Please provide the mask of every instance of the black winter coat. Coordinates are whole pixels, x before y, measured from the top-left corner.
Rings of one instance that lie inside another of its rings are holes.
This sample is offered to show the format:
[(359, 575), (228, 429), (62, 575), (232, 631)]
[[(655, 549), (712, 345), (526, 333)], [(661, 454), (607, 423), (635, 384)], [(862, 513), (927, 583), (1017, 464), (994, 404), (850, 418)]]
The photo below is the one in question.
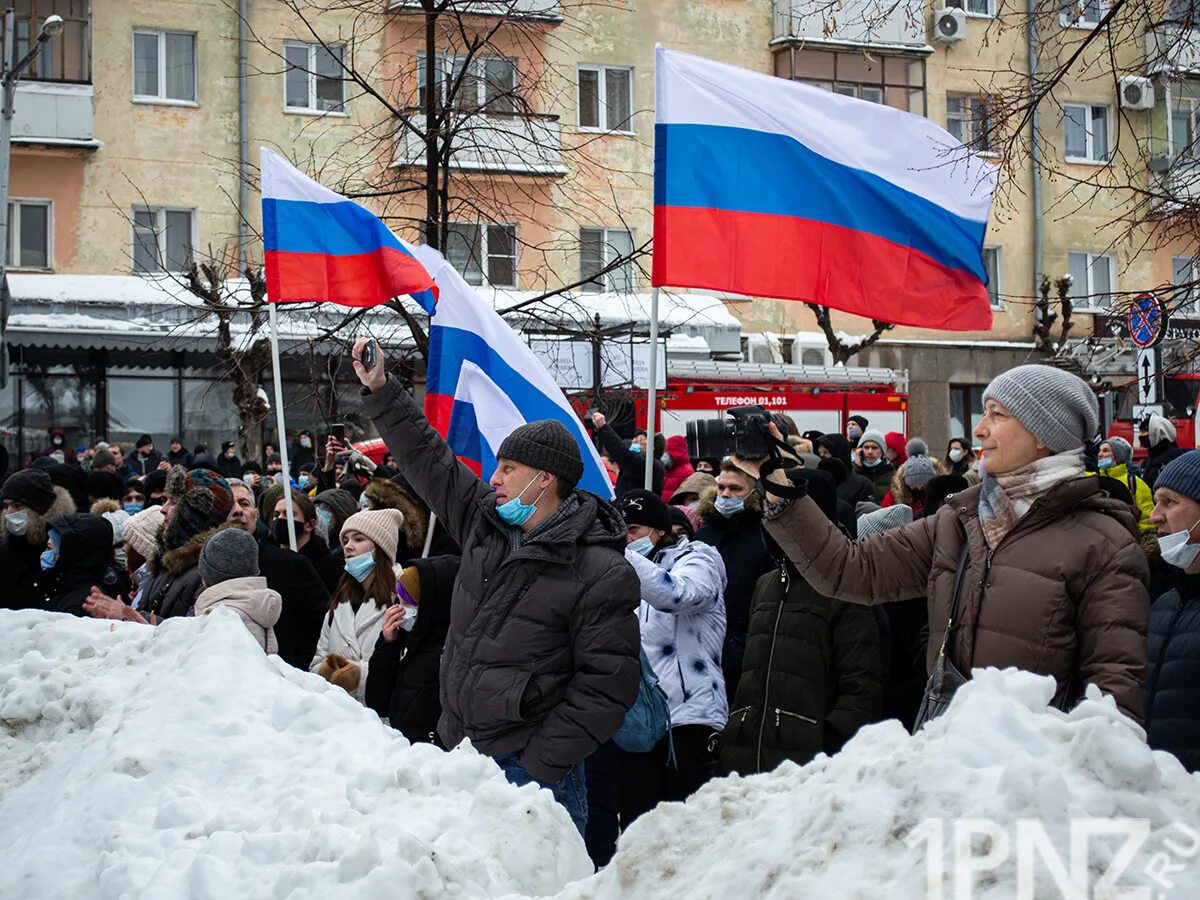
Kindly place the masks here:
[(837, 498), (853, 506), (862, 501), (877, 502), (875, 485), (872, 480), (856, 473), (849, 442), (845, 436), (835, 433), (829, 433), (818, 438), (816, 450), (822, 445), (831, 457), (842, 462), (848, 473), (846, 479), (837, 486)]
[(310, 560), (299, 553), (278, 546), (268, 540), (259, 540), (259, 569), (269, 588), (279, 593), (282, 599), (280, 618), (274, 627), (280, 658), (294, 667), (308, 671), (316, 650), (324, 616), (329, 610), (330, 593)]
[(1146, 739), (1152, 748), (1169, 752), (1176, 756), (1190, 772), (1200, 772), (1200, 575), (1185, 575), (1178, 573), (1176, 587), (1156, 599), (1151, 608), (1148, 632), (1148, 676), (1144, 690)]
[(41, 572), (37, 579), (37, 588), (40, 596), (36, 608), (84, 617), (83, 604), (94, 586), (106, 591), (105, 577), (113, 557), (113, 529), (108, 520), (100, 516), (84, 514), (71, 514), (50, 519), (48, 525), (59, 534), (61, 541), (59, 555), (53, 568)]
[(724, 595), (726, 618), (726, 635), (723, 650), (722, 661), (727, 697), (733, 698), (741, 676), (755, 586), (759, 577), (775, 567), (763, 538), (761, 512), (752, 508), (727, 518), (711, 507), (711, 499), (707, 494), (696, 510), (704, 517), (704, 523), (696, 533), (695, 540), (716, 548), (724, 563), (728, 577)]
[(365, 695), (366, 704), (411, 742), (438, 743), (437, 728), (441, 712), (439, 693), (439, 669), (442, 652), (449, 626), (453, 586), (461, 561), (459, 556), (441, 556), (415, 560), (411, 564), (419, 571), (420, 595), (417, 618), (410, 633), (401, 632), (396, 640), (388, 642), (381, 634), (371, 658)]
[(344, 561), (340, 548), (335, 556), (328, 543), (315, 532), (303, 547), (298, 550), (299, 554), (307, 559), (312, 565), (325, 588), (328, 595), (331, 597), (344, 570)]
[(129, 455), (128, 462), (135, 476), (139, 478), (143, 478), (152, 472), (157, 470), (160, 463), (164, 461), (164, 457), (155, 449), (146, 458), (135, 452)]
[(216, 460), (217, 471), (223, 478), (241, 478), (243, 467), (241, 461), (235, 455), (232, 459), (222, 454)]
[(871, 610), (822, 596), (802, 579), (789, 564), (757, 579), (743, 671), (722, 740), (721, 760), (725, 770), (743, 775), (772, 770), (787, 758), (803, 766), (821, 752), (836, 753), (861, 726), (880, 719), (883, 692), (878, 624)]
[(1141, 477), (1153, 491), (1157, 479), (1163, 468), (1175, 459), (1187, 452), (1170, 440), (1164, 440), (1150, 449), (1149, 454), (1144, 466), (1144, 473)]
[(376, 392), (364, 391), (364, 407), (413, 488), (462, 549), (462, 564), (454, 587), (450, 625), (439, 672), (442, 712), (438, 730), (444, 746), (452, 747), (468, 736), (477, 750), (492, 757), (515, 753), (530, 776), (545, 784), (556, 783), (618, 730), (637, 693), (640, 675), (638, 622), (635, 613), (641, 597), (639, 579), (624, 557), (627, 528), (613, 504), (578, 490), (566, 501), (569, 509), (529, 536), (503, 523), (496, 511), (495, 493), (462, 463), (428, 423), (402, 384), (393, 377)]
[(177, 452), (169, 451), (167, 455), (167, 461), (173, 466), (181, 466), (187, 469), (191, 469), (193, 461), (193, 455), (184, 448)]
[[(630, 441), (622, 440), (611, 425), (606, 424), (603, 428), (596, 430), (596, 436), (611, 458), (620, 467), (614, 491), (618, 499), (631, 490), (644, 488), (645, 478), (645, 457), (642, 452), (630, 450)], [(662, 495), (665, 477), (665, 470), (660, 460), (653, 460), (652, 491), (657, 495)]]
[(38, 579), (41, 574), (40, 555), (46, 548), (48, 520), (75, 512), (75, 505), (65, 488), (56, 486), (54, 490), (56, 497), (44, 515), (28, 509), (30, 523), (25, 534), (20, 536), (10, 535), (0, 518), (0, 586), (0, 609), (44, 608), (43, 596), (38, 590)]

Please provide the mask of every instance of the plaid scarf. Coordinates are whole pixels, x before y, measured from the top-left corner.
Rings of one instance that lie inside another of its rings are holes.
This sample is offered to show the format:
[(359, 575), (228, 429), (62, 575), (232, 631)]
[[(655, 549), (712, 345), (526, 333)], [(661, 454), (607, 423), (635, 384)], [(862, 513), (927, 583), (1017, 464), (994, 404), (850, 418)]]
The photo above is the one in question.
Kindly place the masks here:
[(994, 550), (1006, 536), (1029, 511), (1038, 498), (1060, 483), (1084, 476), (1083, 448), (1046, 457), (1007, 473), (992, 477), (986, 470), (986, 462), (981, 466), (982, 488), (979, 500), (979, 516), (984, 535), (989, 547)]

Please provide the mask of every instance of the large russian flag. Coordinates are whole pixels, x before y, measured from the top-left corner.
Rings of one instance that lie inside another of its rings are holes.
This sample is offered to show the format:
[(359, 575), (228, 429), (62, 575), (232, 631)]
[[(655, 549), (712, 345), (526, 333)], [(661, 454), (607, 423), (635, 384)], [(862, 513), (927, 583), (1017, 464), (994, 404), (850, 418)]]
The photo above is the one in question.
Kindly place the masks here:
[(575, 437), (585, 466), (579, 487), (605, 498), (613, 498), (612, 485), (594, 444), (552, 376), (523, 341), (436, 250), (423, 245), (414, 249), (417, 259), (433, 276), (438, 288), (438, 302), (430, 323), (425, 413), (432, 426), (444, 437), (457, 456), (481, 477), (489, 478), (496, 466), (496, 454), (503, 440), (517, 427), (527, 422), (556, 418)]
[(353, 307), (375, 306), (409, 293), (431, 314), (435, 304), (432, 278), (414, 257), (410, 246), (395, 236), (381, 220), (366, 209), (309, 178), (276, 153), (262, 147), (261, 155), (264, 264), (269, 302), (330, 302)]
[(807, 301), (896, 324), (952, 330), (988, 330), (992, 321), (981, 254), (998, 171), (927, 118), (786, 80), (659, 47), (656, 52), (656, 123), (653, 285), (725, 290), (748, 295)]

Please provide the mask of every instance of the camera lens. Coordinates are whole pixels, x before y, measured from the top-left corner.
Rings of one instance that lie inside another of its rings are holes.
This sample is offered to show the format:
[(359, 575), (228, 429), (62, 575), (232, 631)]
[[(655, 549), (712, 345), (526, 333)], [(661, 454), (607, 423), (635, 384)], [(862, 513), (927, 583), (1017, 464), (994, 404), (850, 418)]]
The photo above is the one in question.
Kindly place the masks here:
[(692, 459), (715, 458), (719, 459), (736, 452), (736, 423), (733, 419), (723, 418), (712, 420), (692, 421), (687, 423), (687, 437), (688, 451)]

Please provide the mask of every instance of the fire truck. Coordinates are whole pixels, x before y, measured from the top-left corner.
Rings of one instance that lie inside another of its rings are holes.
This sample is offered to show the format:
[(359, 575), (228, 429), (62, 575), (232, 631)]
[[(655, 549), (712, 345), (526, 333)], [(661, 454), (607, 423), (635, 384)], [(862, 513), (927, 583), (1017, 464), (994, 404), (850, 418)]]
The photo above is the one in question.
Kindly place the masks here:
[[(1177, 444), (1184, 449), (1197, 448), (1195, 418), (1197, 410), (1197, 398), (1200, 393), (1200, 374), (1182, 374), (1166, 375), (1163, 380), (1164, 395), (1171, 412), (1177, 416)], [(1137, 438), (1137, 424), (1133, 417), (1134, 406), (1137, 402), (1137, 383), (1131, 380), (1128, 384), (1114, 387), (1112, 394), (1113, 419), (1104, 433), (1108, 436), (1119, 436), (1129, 441), (1134, 449), (1135, 459), (1139, 460), (1147, 455), (1147, 451), (1139, 446)]]

